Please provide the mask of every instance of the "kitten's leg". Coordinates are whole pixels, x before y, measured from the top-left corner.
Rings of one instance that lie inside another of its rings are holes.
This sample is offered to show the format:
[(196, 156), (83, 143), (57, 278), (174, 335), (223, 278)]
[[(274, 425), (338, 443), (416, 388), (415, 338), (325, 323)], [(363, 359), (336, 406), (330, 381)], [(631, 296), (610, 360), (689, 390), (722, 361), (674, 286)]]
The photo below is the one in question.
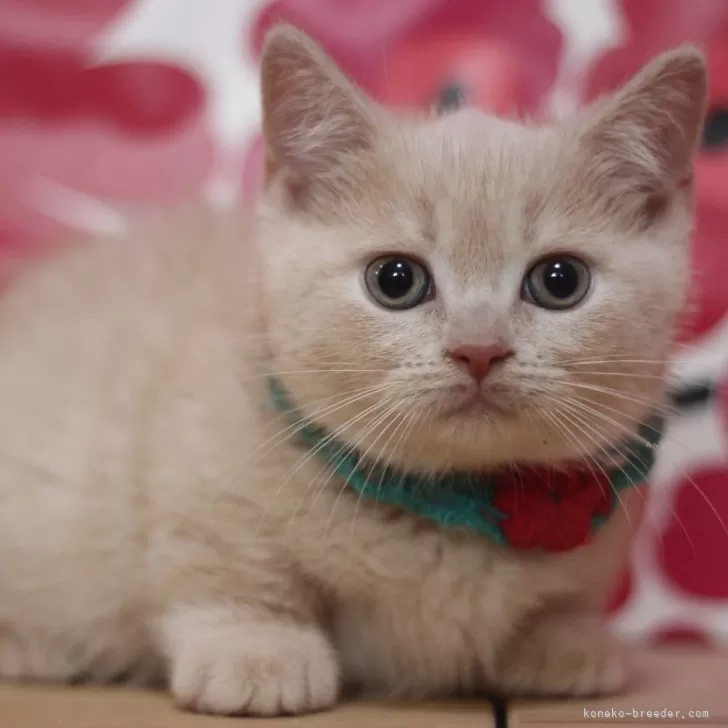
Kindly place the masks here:
[(518, 631), (510, 641), (505, 644), (496, 665), (494, 677), (497, 688), (509, 695), (584, 696), (611, 694), (620, 690), (626, 682), (627, 672), (624, 649), (606, 630), (597, 616), (591, 614), (559, 613), (538, 614), (524, 629)]
[(313, 622), (299, 620), (288, 614), (223, 603), (207, 606), (177, 606), (162, 619), (161, 632), (164, 649), (170, 661), (170, 684), (175, 698), (182, 707), (208, 713), (270, 716), (282, 714), (296, 714), (324, 709), (336, 703), (339, 689), (339, 669), (336, 655), (326, 634)]

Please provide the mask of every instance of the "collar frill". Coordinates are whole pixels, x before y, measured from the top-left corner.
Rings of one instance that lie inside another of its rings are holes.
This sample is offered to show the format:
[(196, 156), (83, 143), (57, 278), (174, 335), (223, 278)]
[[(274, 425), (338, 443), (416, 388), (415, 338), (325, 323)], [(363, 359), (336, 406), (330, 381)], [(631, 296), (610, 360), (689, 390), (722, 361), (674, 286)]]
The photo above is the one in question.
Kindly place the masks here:
[(294, 405), (282, 384), (274, 378), (269, 378), (269, 389), (273, 406), (290, 419), (303, 443), (344, 480), (347, 485), (369, 500), (384, 505), (399, 507), (447, 528), (465, 530), (487, 538), (498, 545), (518, 550), (537, 550), (549, 552), (565, 552), (587, 544), (615, 510), (623, 491), (643, 484), (653, 464), (662, 429), (662, 419), (654, 415), (641, 425), (637, 434), (606, 453), (599, 466), (588, 467), (583, 462), (557, 468), (525, 466), (513, 467), (498, 473), (474, 473), (458, 472), (435, 476), (406, 474), (376, 463), (366, 462), (345, 443), (332, 438), (324, 429), (306, 419)]

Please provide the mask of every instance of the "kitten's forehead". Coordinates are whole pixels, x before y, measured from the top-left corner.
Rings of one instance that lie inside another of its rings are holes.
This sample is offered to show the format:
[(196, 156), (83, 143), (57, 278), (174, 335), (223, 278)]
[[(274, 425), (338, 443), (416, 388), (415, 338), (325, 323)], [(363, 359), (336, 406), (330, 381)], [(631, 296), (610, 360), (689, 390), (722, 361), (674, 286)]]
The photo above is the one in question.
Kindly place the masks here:
[(474, 110), (464, 110), (417, 128), (409, 154), (420, 156), (417, 160), (410, 158), (406, 164), (413, 170), (419, 169), (419, 182), (432, 212), (431, 223), (439, 252), (464, 276), (480, 278), (498, 269), (514, 246), (527, 246), (529, 242), (530, 209), (537, 193), (542, 164), (548, 154), (545, 148), (545, 134), (541, 130), (490, 117)]

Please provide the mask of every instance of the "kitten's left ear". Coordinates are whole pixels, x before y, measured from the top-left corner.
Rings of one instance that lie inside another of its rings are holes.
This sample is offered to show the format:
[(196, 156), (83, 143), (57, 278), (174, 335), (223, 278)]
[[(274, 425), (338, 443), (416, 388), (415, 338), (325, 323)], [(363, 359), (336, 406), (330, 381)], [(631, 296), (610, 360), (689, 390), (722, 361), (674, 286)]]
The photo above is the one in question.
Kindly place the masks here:
[(320, 176), (335, 172), (348, 155), (372, 147), (376, 126), (374, 105), (346, 77), (317, 44), (301, 31), (286, 25), (279, 25), (267, 34), (261, 60), (261, 80), (263, 115), (263, 130), (267, 145), (269, 169), (283, 167), (300, 179), (313, 181)]
[(612, 178), (604, 182), (618, 183), (624, 193), (635, 192), (644, 193), (645, 204), (655, 210), (677, 190), (688, 187), (692, 180), (694, 156), (700, 139), (707, 100), (707, 70), (704, 56), (697, 48), (686, 46), (662, 54), (651, 62), (619, 91), (587, 112), (588, 119), (585, 138), (593, 161), (603, 174)]

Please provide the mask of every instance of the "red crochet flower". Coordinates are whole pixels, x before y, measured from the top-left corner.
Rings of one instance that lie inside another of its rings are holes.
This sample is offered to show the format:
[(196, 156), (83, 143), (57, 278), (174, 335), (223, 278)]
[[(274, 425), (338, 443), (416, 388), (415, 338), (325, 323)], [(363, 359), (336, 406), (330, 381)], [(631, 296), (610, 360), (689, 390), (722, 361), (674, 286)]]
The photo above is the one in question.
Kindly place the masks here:
[(503, 475), (499, 480), (492, 498), (493, 505), (505, 516), (501, 522), (502, 530), (509, 544), (519, 549), (541, 549), (552, 552), (566, 551), (587, 543), (591, 535), (593, 517), (609, 515), (611, 508), (611, 486), (606, 476), (579, 470), (558, 471), (549, 469), (524, 468)]

